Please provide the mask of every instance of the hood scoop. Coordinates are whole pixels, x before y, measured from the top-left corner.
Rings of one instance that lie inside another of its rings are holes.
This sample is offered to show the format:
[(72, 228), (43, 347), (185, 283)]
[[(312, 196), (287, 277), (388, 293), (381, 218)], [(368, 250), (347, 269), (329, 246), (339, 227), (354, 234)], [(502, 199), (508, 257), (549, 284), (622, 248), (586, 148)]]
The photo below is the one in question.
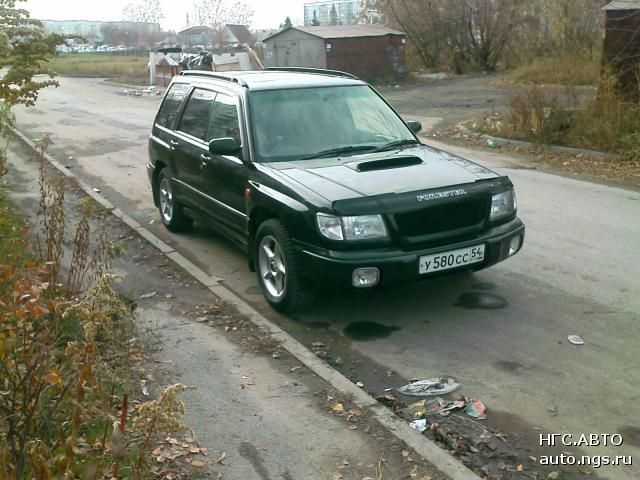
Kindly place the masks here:
[(353, 162), (345, 165), (359, 172), (364, 172), (388, 169), (400, 168), (418, 165), (424, 163), (422, 159), (414, 156), (409, 156), (405, 157), (393, 157), (380, 160), (374, 160), (359, 162)]

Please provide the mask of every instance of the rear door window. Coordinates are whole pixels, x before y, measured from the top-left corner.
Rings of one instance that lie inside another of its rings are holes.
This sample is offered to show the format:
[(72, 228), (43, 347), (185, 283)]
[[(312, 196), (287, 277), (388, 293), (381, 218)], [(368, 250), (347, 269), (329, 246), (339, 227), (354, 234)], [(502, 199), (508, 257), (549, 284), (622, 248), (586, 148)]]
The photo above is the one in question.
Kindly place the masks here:
[(183, 100), (190, 90), (190, 86), (188, 84), (176, 83), (172, 85), (172, 86), (166, 96), (160, 108), (156, 119), (156, 123), (167, 128), (172, 128)]
[(200, 89), (195, 89), (193, 93), (189, 99), (179, 124), (178, 130), (188, 134), (204, 141), (207, 131), (209, 115), (217, 93), (208, 90)]
[(234, 138), (239, 145), (241, 145), (241, 141), (236, 99), (232, 96), (221, 93), (219, 93), (215, 99), (213, 109), (210, 116), (208, 128), (206, 136), (207, 142), (212, 139), (229, 137)]

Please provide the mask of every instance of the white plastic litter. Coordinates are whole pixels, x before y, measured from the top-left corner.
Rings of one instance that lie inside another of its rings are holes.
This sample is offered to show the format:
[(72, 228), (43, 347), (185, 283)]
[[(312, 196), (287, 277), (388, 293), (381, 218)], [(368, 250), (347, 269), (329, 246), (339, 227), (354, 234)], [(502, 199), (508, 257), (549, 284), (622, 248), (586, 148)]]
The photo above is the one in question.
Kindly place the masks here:
[(412, 428), (420, 433), (423, 433), (426, 429), (426, 419), (420, 419), (410, 422), (411, 429)]
[(429, 379), (416, 381), (403, 386), (397, 389), (399, 393), (410, 396), (432, 396), (445, 395), (454, 391), (461, 387), (461, 384), (451, 377), (437, 377)]
[(585, 342), (584, 341), (580, 336), (576, 335), (570, 335), (568, 336), (568, 340), (571, 344), (578, 345), (584, 345)]

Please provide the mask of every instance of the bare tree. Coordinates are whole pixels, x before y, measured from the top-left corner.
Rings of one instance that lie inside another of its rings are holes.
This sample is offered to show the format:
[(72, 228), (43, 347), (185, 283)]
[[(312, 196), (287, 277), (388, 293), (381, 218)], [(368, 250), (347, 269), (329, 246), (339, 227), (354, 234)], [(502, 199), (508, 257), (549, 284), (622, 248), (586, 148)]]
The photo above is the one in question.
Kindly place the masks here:
[(406, 31), (409, 41), (409, 53), (415, 57), (427, 68), (448, 68), (460, 73), (470, 69), (494, 70), (508, 59), (517, 59), (523, 61), (543, 55), (564, 54), (594, 54), (603, 37), (603, 16), (600, 10), (605, 0), (367, 0), (366, 7), (380, 13), (382, 21), (388, 25)]
[(194, 3), (194, 12), (196, 20), (199, 25), (203, 25), (210, 26), (217, 29), (222, 25), (226, 23), (247, 25), (251, 22), (254, 11), (248, 4), (242, 1), (236, 1), (229, 6), (222, 0), (199, 0)]
[(246, 3), (242, 1), (236, 1), (227, 9), (226, 22), (227, 23), (245, 25), (249, 25), (253, 19), (254, 11), (252, 7)]
[(155, 23), (159, 23), (160, 20), (164, 18), (159, 0), (134, 0), (125, 7), (123, 11), (123, 18), (126, 20), (136, 22)]
[(225, 11), (226, 11), (223, 0), (199, 0), (194, 3), (193, 7), (194, 11), (194, 15), (197, 25), (205, 26), (216, 26), (224, 23)]

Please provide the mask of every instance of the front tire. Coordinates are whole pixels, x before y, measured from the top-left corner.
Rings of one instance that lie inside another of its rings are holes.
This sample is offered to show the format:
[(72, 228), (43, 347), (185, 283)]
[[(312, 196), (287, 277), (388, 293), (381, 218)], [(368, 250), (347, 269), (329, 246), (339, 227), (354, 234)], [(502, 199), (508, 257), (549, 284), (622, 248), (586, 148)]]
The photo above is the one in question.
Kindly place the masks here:
[(158, 194), (158, 206), (162, 222), (169, 231), (176, 232), (181, 232), (189, 229), (192, 225), (193, 221), (184, 214), (182, 205), (175, 198), (170, 180), (170, 176), (166, 168), (159, 172), (158, 177), (158, 184), (157, 188)]
[(295, 255), (291, 239), (284, 225), (279, 220), (271, 219), (261, 224), (256, 233), (254, 254), (257, 278), (265, 298), (272, 307), (281, 312), (293, 312), (309, 306), (315, 301), (317, 288), (304, 279)]

